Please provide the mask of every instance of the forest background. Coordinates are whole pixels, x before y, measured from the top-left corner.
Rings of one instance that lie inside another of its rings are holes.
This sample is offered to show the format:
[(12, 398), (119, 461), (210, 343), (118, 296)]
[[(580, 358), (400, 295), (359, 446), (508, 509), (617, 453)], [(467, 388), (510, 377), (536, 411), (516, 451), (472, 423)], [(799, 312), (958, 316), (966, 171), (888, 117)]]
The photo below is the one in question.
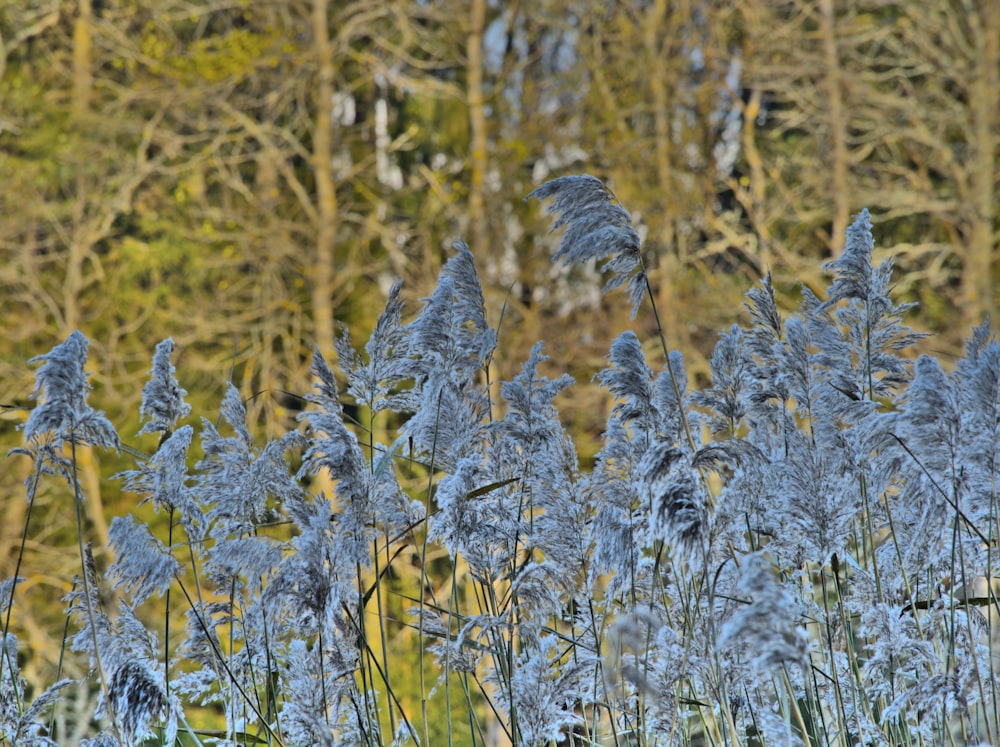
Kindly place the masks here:
[[(627, 298), (602, 297), (595, 272), (552, 265), (557, 240), (527, 193), (553, 175), (589, 172), (610, 183), (643, 232), (647, 264), (671, 346), (684, 350), (692, 379), (703, 379), (717, 334), (736, 321), (742, 295), (769, 269), (784, 301), (797, 302), (799, 282), (819, 288), (823, 262), (839, 254), (852, 214), (869, 207), (879, 247), (892, 247), (901, 281), (895, 295), (920, 304), (909, 324), (938, 334), (927, 344), (946, 363), (971, 328), (996, 309), (1000, 119), (1000, 7), (995, 0), (783, 0), (605, 2), (593, 0), (274, 0), (9, 0), (0, 5), (0, 216), (0, 447), (19, 446), (34, 379), (26, 361), (80, 329), (91, 341), (92, 403), (119, 425), (128, 447), (151, 454), (156, 438), (137, 436), (140, 395), (155, 343), (173, 336), (182, 382), (196, 411), (215, 412), (228, 379), (237, 386), (261, 435), (293, 428), (311, 384), (308, 373), (313, 342), (332, 360), (337, 319), (364, 340), (397, 276), (410, 303), (428, 294), (456, 236), (467, 240), (480, 266), (490, 318), (501, 321), (495, 379), (510, 378), (537, 339), (584, 384), (603, 366), (608, 341), (624, 326), (646, 325), (639, 338), (653, 339), (651, 319), (630, 321)], [(60, 651), (62, 598), (79, 569), (73, 513), (57, 488), (38, 493), (18, 593), (25, 677), (51, 683)], [(110, 517), (134, 511), (155, 523), (153, 513), (105, 478), (131, 462), (80, 451), (90, 541), (105, 548)], [(27, 507), (22, 485), (31, 461), (9, 458), (1, 472), (0, 579), (12, 575)], [(561, 412), (585, 459), (595, 452), (608, 405), (606, 392), (583, 385), (565, 392)]]

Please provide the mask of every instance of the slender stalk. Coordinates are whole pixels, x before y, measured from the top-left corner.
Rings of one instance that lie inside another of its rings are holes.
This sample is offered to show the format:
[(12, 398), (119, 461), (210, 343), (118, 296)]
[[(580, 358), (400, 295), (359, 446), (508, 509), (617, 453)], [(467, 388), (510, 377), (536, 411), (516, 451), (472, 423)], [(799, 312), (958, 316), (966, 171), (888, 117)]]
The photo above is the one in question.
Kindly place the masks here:
[(789, 706), (795, 719), (796, 724), (800, 730), (805, 747), (812, 747), (813, 742), (808, 731), (791, 682), (786, 668), (783, 664), (782, 669), (782, 681), (787, 693), (789, 701)]
[[(998, 493), (995, 481), (996, 470), (991, 470), (991, 478), (993, 482), (991, 489), (989, 517), (990, 515), (989, 528), (990, 541), (987, 545), (987, 597), (993, 596), (993, 585), (991, 580), (994, 576), (993, 561), (997, 539), (995, 531), (998, 526)], [(992, 722), (1000, 732), (1000, 705), (997, 698), (990, 698), (993, 718)], [(994, 618), (993, 614), (987, 614), (987, 636), (990, 641), (994, 641)], [(997, 675), (995, 657), (991, 655), (989, 658), (990, 678), (994, 682)], [(987, 726), (990, 722), (988, 713), (986, 718)]]
[(83, 591), (94, 654), (94, 660), (104, 696), (109, 720), (115, 733), (119, 732), (114, 706), (110, 696), (107, 677), (102, 661), (96, 626), (96, 614), (94, 609), (89, 574), (88, 553), (84, 548), (83, 499), (80, 487), (77, 470), (76, 440), (75, 429), (70, 434), (72, 480), (73, 484), (78, 546), (81, 564), (81, 572)]
[[(170, 600), (170, 587), (168, 586), (165, 593), (164, 606), (165, 604), (164, 621), (163, 660), (164, 672), (164, 688), (168, 704), (170, 700), (171, 685), (170, 676)], [(170, 505), (168, 520), (168, 529), (167, 548), (171, 549), (173, 545), (173, 536), (175, 508)], [(161, 731), (160, 736), (161, 747), (163, 747), (163, 734)]]
[[(65, 663), (65, 659), (66, 647), (65, 643), (69, 638), (69, 632), (71, 621), (71, 615), (67, 612), (65, 619), (61, 638), (62, 644), (60, 647), (59, 657), (56, 672), (56, 680), (58, 681), (62, 679), (63, 668)], [(53, 709), (50, 714), (48, 733), (52, 735), (54, 728), (55, 710)], [(71, 588), (71, 593), (76, 591), (76, 579), (74, 579)]]
[[(844, 707), (843, 694), (839, 679), (836, 675), (836, 658), (833, 640), (833, 624), (830, 614), (829, 596), (825, 571), (820, 567), (819, 574), (821, 583), (824, 612), (826, 616), (826, 622), (824, 629), (832, 677), (832, 688), (834, 692), (837, 717), (837, 722), (842, 733), (846, 732), (847, 726), (846, 712)], [(836, 589), (840, 589), (839, 578), (835, 582)]]
[(358, 597), (356, 626), (358, 634), (357, 638), (359, 650), (360, 672), (362, 684), (362, 698), (364, 702), (364, 709), (365, 721), (362, 727), (367, 736), (367, 729), (370, 724), (378, 725), (378, 703), (373, 703), (372, 692), (375, 680), (372, 670), (373, 664), (377, 667), (377, 662), (373, 662), (373, 655), (368, 644), (367, 629), (367, 624), (365, 620), (365, 592), (360, 562), (355, 567)]
[[(2, 650), (0, 658), (0, 682), (2, 682), (4, 666), (9, 665), (11, 673), (15, 671), (15, 663), (9, 661), (10, 653), (6, 644), (6, 639), (9, 632), (14, 600), (14, 592), (18, 581), (26, 544), (34, 501), (30, 501), (28, 507), (14, 571), (11, 581), (11, 587), (2, 631), (3, 639), (0, 643)], [(14, 688), (19, 713), (23, 710), (20, 688)], [(41, 473), (41, 457), (36, 460), (34, 479), (36, 482)]]
[[(425, 597), (424, 590), (427, 584), (426, 573), (426, 562), (428, 538), (428, 526), (425, 525), (421, 544), (419, 585), (418, 596), (419, 601), (418, 618), (418, 662), (422, 720), (424, 741), (425, 746), (430, 744), (427, 704), (428, 700), (425, 678), (424, 654), (425, 648), (424, 639)], [(433, 482), (438, 430), (435, 429), (432, 444), (427, 486), (425, 490), (425, 517), (430, 517)], [(439, 394), (437, 404), (436, 417), (439, 421), (441, 409), (441, 398)]]
[(649, 282), (644, 262), (640, 259), (640, 267), (644, 277), (644, 282), (654, 316), (657, 331), (668, 373), (678, 406), (679, 414), (686, 439), (692, 454), (697, 450), (688, 421), (682, 397), (682, 392), (677, 375), (673, 369), (664, 331), (651, 284)]

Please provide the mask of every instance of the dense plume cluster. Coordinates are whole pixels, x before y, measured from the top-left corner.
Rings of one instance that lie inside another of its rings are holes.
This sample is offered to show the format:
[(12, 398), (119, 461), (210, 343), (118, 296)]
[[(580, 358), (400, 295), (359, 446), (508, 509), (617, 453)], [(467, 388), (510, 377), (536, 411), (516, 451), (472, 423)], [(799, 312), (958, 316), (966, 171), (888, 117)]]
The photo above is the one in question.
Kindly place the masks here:
[[(998, 732), (994, 630), (1000, 464), (1000, 346), (985, 324), (972, 332), (964, 358), (948, 373), (931, 357), (906, 357), (920, 336), (902, 323), (907, 307), (890, 299), (891, 262), (874, 265), (871, 217), (863, 210), (848, 229), (843, 255), (825, 266), (833, 277), (825, 299), (803, 287), (800, 309), (786, 317), (778, 310), (770, 275), (746, 295), (751, 325), (723, 330), (711, 360), (711, 380), (694, 389), (675, 350), (653, 363), (637, 333), (625, 330), (610, 345), (607, 368), (594, 374), (612, 402), (601, 446), (590, 468), (583, 467), (559, 416), (558, 395), (574, 383), (536, 345), (514, 378), (493, 386), (488, 370), (501, 342), (489, 322), (471, 250), (461, 242), (414, 320), (406, 322), (398, 283), (361, 354), (344, 331), (336, 344), (339, 372), (316, 350), (303, 428), (259, 444), (251, 432), (241, 394), (230, 385), (217, 418), (201, 419), (201, 456), (189, 472), (195, 433), (166, 341), (157, 348), (141, 411), (144, 431), (162, 434), (158, 451), (119, 476), (125, 487), (170, 516), (170, 537), (160, 538), (131, 516), (115, 518), (110, 531), (114, 562), (102, 579), (81, 547), (82, 577), (66, 600), (77, 626), (70, 647), (88, 657), (102, 692), (95, 715), (106, 727), (90, 744), (138, 744), (153, 733), (170, 745), (181, 730), (205, 744), (203, 727), (189, 723), (186, 712), (209, 703), (224, 719), (217, 744), (428, 744), (427, 702), (441, 692), (462, 694), (462, 714), (446, 699), (448, 738), (460, 727), (479, 745), (494, 728), (514, 745), (832, 744), (996, 743)], [(24, 452), (36, 461), (28, 498), (45, 472), (63, 476), (80, 499), (68, 445), (119, 446), (114, 428), (86, 404), (85, 339), (77, 332), (41, 360)], [(574, 264), (603, 259), (610, 289), (626, 285), (637, 311), (649, 293), (639, 239), (629, 215), (600, 180), (584, 176), (555, 179), (537, 190), (566, 230), (555, 258)], [(0, 584), (4, 631), (0, 678), (4, 737), (10, 744), (48, 744), (44, 715), (70, 682), (60, 681), (28, 702), (16, 655), (16, 578)], [(405, 676), (386, 649), (388, 608), (403, 599), (414, 643), (436, 664), (437, 679), (419, 674), (422, 703), (403, 702), (392, 685)], [(164, 651), (139, 610), (163, 594), (185, 608), (185, 641)], [(399, 428), (391, 443), (378, 443), (371, 423), (386, 416)], [(107, 583), (121, 598), (113, 614), (98, 590)], [(429, 548), (436, 549), (448, 571), (432, 573)], [(346, 400), (371, 420), (360, 424), (347, 415)]]

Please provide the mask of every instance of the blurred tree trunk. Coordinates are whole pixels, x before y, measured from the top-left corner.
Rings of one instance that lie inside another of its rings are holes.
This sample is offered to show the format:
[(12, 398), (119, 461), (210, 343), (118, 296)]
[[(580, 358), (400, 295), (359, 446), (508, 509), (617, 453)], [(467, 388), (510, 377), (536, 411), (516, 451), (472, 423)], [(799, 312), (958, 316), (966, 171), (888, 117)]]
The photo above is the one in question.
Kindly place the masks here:
[(471, 0), (469, 7), (468, 26), (466, 49), (466, 66), (467, 72), (466, 91), (469, 122), (469, 187), (468, 216), (473, 250), (484, 256), (491, 256), (490, 233), (487, 222), (485, 191), (486, 176), (488, 168), (488, 138), (485, 107), (485, 86), (483, 72), (483, 39), (486, 17), (486, 0)]
[(997, 305), (994, 277), (995, 252), (998, 245), (996, 200), (1000, 154), (1000, 24), (995, 8), (980, 6), (971, 19), (975, 60), (970, 88), (972, 172), (970, 179), (973, 199), (970, 236), (963, 276), (964, 301), (963, 308), (966, 331), (979, 324), (989, 315), (996, 319)]
[(660, 269), (651, 280), (655, 285), (658, 315), (671, 345), (686, 349), (689, 338), (685, 325), (681, 323), (682, 311), (678, 290), (680, 269), (686, 264), (686, 242), (679, 241), (676, 232), (678, 210), (682, 208), (673, 197), (676, 191), (673, 170), (671, 129), (676, 115), (676, 104), (671, 100), (670, 91), (677, 91), (676, 81), (667, 79), (673, 72), (669, 58), (671, 50), (667, 12), (683, 15), (690, 9), (685, 2), (668, 10), (667, 0), (655, 0), (649, 7), (645, 21), (643, 37), (644, 55), (650, 62), (647, 72), (653, 123), (653, 134), (657, 215), (648, 217), (657, 227), (658, 262)]
[[(83, 218), (86, 213), (85, 197), (88, 193), (86, 169), (80, 168), (76, 174), (76, 190), (77, 204), (74, 210), (75, 223), (68, 249), (68, 259), (65, 270), (63, 301), (63, 335), (67, 335), (80, 326), (79, 295), (83, 282), (83, 264), (91, 246)], [(88, 128), (93, 81), (91, 69), (92, 37), (92, 13), (91, 0), (78, 0), (73, 29), (71, 123), (74, 128)]]
[(838, 256), (844, 246), (846, 231), (850, 221), (850, 196), (848, 175), (849, 157), (846, 139), (847, 119), (843, 97), (843, 89), (834, 0), (822, 0), (820, 8), (824, 66), (823, 85), (827, 98), (826, 118), (828, 122), (829, 134), (831, 177), (832, 223), (830, 243), (832, 256)]
[[(81, 325), (80, 302), (84, 279), (84, 264), (93, 251), (95, 241), (101, 237), (94, 235), (92, 221), (87, 218), (96, 206), (99, 213), (102, 206), (91, 202), (87, 171), (81, 163), (76, 172), (75, 199), (72, 228), (70, 232), (64, 281), (62, 335), (67, 335)], [(92, 65), (93, 21), (91, 0), (79, 0), (73, 29), (71, 122), (72, 126), (85, 129), (91, 125), (91, 106), (93, 87)], [(109, 545), (109, 531), (102, 498), (100, 474), (96, 457), (91, 447), (81, 447), (76, 450), (77, 471), (84, 500), (80, 508), (89, 519), (96, 536), (97, 553), (103, 552)]]
[(338, 221), (338, 207), (336, 191), (331, 172), (333, 151), (331, 110), (334, 92), (335, 62), (329, 34), (328, 0), (313, 0), (312, 13), (312, 32), (317, 68), (313, 99), (315, 121), (312, 148), (312, 165), (316, 187), (316, 206), (317, 228), (314, 260), (310, 275), (315, 341), (324, 355), (330, 356), (333, 351), (335, 310), (333, 282)]
[(820, 264), (842, 248), (855, 194), (849, 194), (852, 154), (847, 138), (850, 110), (845, 100), (845, 75), (841, 58), (843, 39), (855, 31), (851, 20), (839, 13), (835, 0), (799, 0), (779, 7), (764, 0), (743, 0), (738, 10), (746, 31), (745, 58), (747, 95), (743, 110), (742, 150), (746, 165), (741, 179), (730, 182), (762, 249), (762, 271), (772, 270), (779, 286), (798, 281), (820, 293), (826, 282)]

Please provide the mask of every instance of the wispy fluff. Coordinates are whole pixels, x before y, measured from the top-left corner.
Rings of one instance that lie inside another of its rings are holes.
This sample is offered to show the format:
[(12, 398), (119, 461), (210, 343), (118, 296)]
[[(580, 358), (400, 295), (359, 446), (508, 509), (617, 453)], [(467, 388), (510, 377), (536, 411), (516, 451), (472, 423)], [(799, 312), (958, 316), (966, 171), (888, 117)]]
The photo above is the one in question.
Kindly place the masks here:
[(118, 448), (119, 442), (116, 431), (103, 412), (96, 411), (88, 405), (87, 400), (91, 389), (85, 367), (89, 342), (79, 331), (74, 331), (66, 340), (48, 353), (31, 359), (29, 363), (42, 362), (35, 376), (36, 383), (32, 396), (40, 402), (32, 411), (24, 427), (26, 441), (36, 440), (50, 433), (57, 439), (107, 448)]
[(86, 403), (91, 389), (85, 369), (89, 342), (79, 331), (74, 331), (66, 340), (46, 354), (30, 359), (29, 363), (43, 362), (35, 375), (35, 386), (31, 396), (39, 401), (24, 426), (26, 447), (11, 449), (10, 454), (25, 454), (34, 460), (35, 468), (26, 480), (26, 493), (29, 503), (33, 501), (38, 488), (39, 480), (44, 474), (58, 474), (68, 482), (74, 484), (71, 462), (62, 452), (63, 443), (81, 444), (118, 450), (119, 440), (116, 430), (103, 412), (94, 410)]
[(412, 377), (413, 360), (409, 337), (401, 325), (403, 302), (400, 296), (402, 283), (398, 280), (391, 288), (385, 308), (378, 318), (372, 334), (365, 346), (367, 362), (362, 359), (352, 345), (349, 333), (345, 328), (334, 342), (340, 365), (346, 374), (348, 381), (347, 393), (376, 413), (384, 410), (403, 411), (412, 411), (416, 405), (411, 390), (397, 391), (400, 383)]
[(514, 707), (512, 716), (520, 735), (519, 744), (532, 747), (560, 740), (565, 729), (580, 721), (580, 716), (574, 712), (574, 705), (581, 696), (580, 681), (581, 670), (570, 661), (558, 662), (560, 643), (553, 635), (540, 640), (536, 649), (523, 651), (516, 662), (510, 685)]
[(958, 715), (963, 723), (970, 717), (970, 702), (958, 676), (951, 674), (935, 674), (921, 679), (914, 685), (902, 691), (889, 705), (882, 714), (882, 724), (891, 724), (897, 720), (904, 720), (912, 730), (928, 743), (932, 743), (944, 730), (953, 716)]
[(500, 577), (516, 562), (515, 553), (522, 548), (521, 541), (527, 531), (526, 515), (529, 510), (530, 494), (523, 490), (519, 476), (498, 479), (499, 473), (492, 464), (488, 453), (478, 451), (465, 455), (451, 473), (442, 478), (435, 496), (440, 509), (430, 525), (431, 536), (439, 541), (456, 557), (463, 557), (468, 563), (474, 578), (491, 581)]
[[(339, 723), (343, 715), (339, 710), (331, 715), (329, 701), (324, 696), (328, 676), (320, 665), (321, 659), (314, 647), (312, 650), (304, 640), (296, 640), (291, 643), (287, 670), (288, 684), (297, 697), (286, 700), (282, 705), (280, 716), (285, 735), (293, 744), (307, 744), (319, 747), (331, 747), (338, 743), (333, 728)], [(346, 744), (359, 744), (360, 735), (355, 728)], [(345, 672), (332, 672), (334, 678), (344, 676)]]
[(643, 430), (650, 435), (655, 434), (657, 425), (652, 406), (653, 388), (653, 374), (647, 363), (640, 341), (633, 331), (624, 331), (612, 343), (609, 355), (609, 365), (597, 374), (596, 378), (616, 399), (614, 411), (623, 423), (638, 421)]
[(567, 226), (554, 259), (569, 264), (582, 264), (592, 259), (601, 260), (607, 259), (601, 270), (612, 273), (603, 290), (606, 292), (627, 284), (634, 318), (647, 292), (645, 272), (642, 265), (640, 236), (631, 223), (631, 217), (614, 195), (598, 178), (589, 175), (560, 177), (544, 183), (527, 196), (543, 200), (553, 197), (553, 202), (546, 210), (558, 216), (552, 226), (553, 230)]
[(529, 359), (522, 367), (521, 372), (511, 381), (501, 383), (501, 393), (508, 406), (504, 418), (491, 426), (491, 432), (501, 439), (508, 439), (519, 445), (529, 455), (556, 444), (563, 436), (556, 409), (552, 403), (556, 396), (574, 382), (571, 376), (565, 374), (552, 380), (537, 374), (538, 366), (549, 358), (541, 353), (542, 343), (536, 343), (531, 350)]
[(234, 620), (232, 606), (227, 602), (204, 602), (197, 603), (185, 611), (186, 621), (185, 625), (186, 635), (178, 653), (188, 662), (188, 669), (172, 680), (172, 688), (175, 692), (190, 697), (191, 701), (203, 705), (220, 702), (230, 707), (231, 699), (227, 704), (226, 695), (234, 690), (223, 675), (228, 665), (223, 655), (223, 649), (215, 625)]
[(353, 563), (368, 566), (371, 560), (369, 551), (376, 526), (387, 530), (405, 525), (416, 519), (423, 511), (400, 490), (391, 463), (386, 462), (383, 469), (373, 470), (364, 456), (355, 435), (345, 425), (337, 387), (334, 375), (318, 350), (314, 351), (312, 372), (317, 379), (313, 393), (306, 398), (314, 407), (300, 417), (308, 423), (308, 444), (299, 475), (315, 474), (323, 470), (336, 482), (336, 491), (339, 502), (337, 517), (337, 533), (342, 543), (341, 550)]
[(607, 424), (594, 472), (585, 480), (595, 512), (593, 531), (595, 555), (592, 573), (615, 571), (614, 584), (634, 584), (644, 541), (665, 540), (679, 557), (689, 557), (707, 526), (707, 506), (696, 475), (691, 470), (691, 460), (681, 414), (685, 397), (686, 377), (680, 355), (671, 357), (672, 378), (667, 369), (654, 377), (636, 334), (626, 330), (613, 341), (609, 355), (609, 365), (594, 377), (616, 398)]
[(301, 443), (301, 436), (293, 431), (276, 440), (270, 441), (260, 450), (256, 449), (246, 424), (246, 410), (237, 390), (230, 384), (227, 388), (219, 413), (235, 435), (224, 436), (210, 420), (202, 419), (202, 442), (204, 456), (197, 466), (196, 490), (203, 505), (208, 506), (207, 515), (213, 536), (221, 538), (251, 534), (256, 526), (274, 519), (276, 506), (303, 489), (290, 475), (286, 452)]
[(759, 286), (754, 287), (746, 293), (745, 309), (750, 313), (754, 323), (748, 333), (755, 344), (751, 350), (756, 353), (765, 352), (773, 342), (780, 339), (782, 330), (782, 318), (777, 306), (771, 273), (767, 272), (762, 279)]
[(925, 565), (932, 565), (939, 559), (945, 567), (949, 561), (939, 555), (951, 546), (951, 520), (955, 515), (955, 500), (961, 485), (961, 466), (956, 460), (960, 434), (957, 392), (936, 361), (922, 356), (915, 365), (913, 380), (898, 411), (889, 413), (880, 419), (878, 430), (872, 435), (883, 455), (879, 468), (885, 482), (894, 488), (890, 496), (899, 495), (894, 511), (895, 531), (900, 544), (904, 569), (910, 573)]
[(309, 424), (310, 443), (303, 460), (302, 474), (315, 474), (325, 469), (330, 477), (338, 481), (338, 492), (346, 503), (368, 501), (368, 467), (355, 435), (346, 428), (343, 419), (343, 412), (335, 377), (317, 347), (313, 354), (311, 373), (315, 376), (314, 391), (306, 398), (315, 408), (299, 416)]
[(113, 581), (113, 588), (123, 587), (130, 592), (134, 606), (141, 604), (153, 593), (161, 594), (167, 589), (180, 568), (179, 564), (162, 543), (151, 535), (146, 525), (138, 523), (133, 515), (113, 518), (109, 531), (110, 544), (115, 556), (115, 561), (107, 572)]
[(745, 346), (747, 337), (740, 328), (734, 325), (728, 332), (721, 335), (711, 355), (710, 366), (712, 377), (710, 386), (694, 395), (694, 401), (703, 407), (709, 408), (714, 414), (710, 422), (712, 433), (723, 433), (732, 438), (747, 412), (747, 401), (753, 382), (751, 374), (753, 366)]
[[(662, 440), (679, 443), (683, 434), (684, 420), (682, 415), (687, 379), (682, 356), (677, 352), (671, 353), (669, 369), (665, 368), (656, 377), (648, 364), (640, 341), (633, 331), (622, 332), (613, 342), (608, 356), (609, 364), (594, 377), (616, 398), (613, 413), (622, 423), (630, 428), (640, 449), (646, 449), (653, 441)], [(680, 391), (682, 401), (678, 401), (675, 381)]]
[(794, 597), (779, 583), (772, 561), (765, 552), (759, 551), (746, 556), (741, 560), (742, 568), (737, 590), (750, 598), (750, 603), (740, 607), (722, 627), (719, 638), (719, 647), (739, 646), (757, 673), (764, 673), (771, 668), (785, 663), (805, 666), (808, 642), (804, 629), (799, 624), (799, 613)]
[(488, 397), (478, 378), (481, 371), (485, 370), (496, 344), (496, 332), (487, 324), (483, 294), (472, 254), (463, 242), (455, 243), (457, 254), (447, 261), (439, 275), (437, 286), (416, 319), (405, 327), (411, 349), (417, 353), (411, 364), (410, 375), (415, 379), (415, 396), (419, 399), (416, 411), (403, 428), (418, 454), (433, 457), (434, 464), (444, 468), (453, 467), (477, 435), (477, 428), (487, 417), (489, 405)]
[(826, 304), (831, 306), (844, 299), (854, 299), (879, 302), (883, 295), (883, 291), (891, 274), (892, 262), (885, 262), (876, 269), (872, 263), (872, 255), (875, 244), (869, 210), (865, 208), (858, 215), (846, 231), (845, 245), (840, 257), (824, 265), (825, 269), (834, 274), (835, 278), (829, 289)]
[(411, 350), (418, 356), (412, 367), (416, 376), (426, 380), (436, 368), (449, 367), (458, 378), (481, 369), (489, 358), (496, 344), (496, 333), (487, 323), (484, 297), (472, 254), (465, 242), (456, 242), (453, 246), (457, 253), (447, 261), (440, 271), (437, 286), (416, 319), (405, 327)]
[(143, 389), (140, 415), (145, 422), (139, 434), (157, 432), (168, 434), (174, 430), (179, 420), (189, 415), (191, 408), (183, 399), (187, 393), (178, 383), (171, 358), (174, 348), (174, 341), (168, 337), (157, 345), (154, 355), (149, 380)]
[(187, 458), (194, 432), (190, 425), (184, 425), (169, 435), (165, 434), (156, 452), (147, 460), (140, 460), (136, 469), (119, 473), (115, 477), (123, 480), (123, 489), (141, 496), (140, 505), (150, 500), (157, 510), (177, 511), (190, 541), (197, 541), (203, 538), (205, 529), (203, 508), (199, 503), (195, 491), (190, 487), (187, 466)]
[[(164, 719), (169, 714), (168, 701), (162, 681), (145, 663), (135, 660), (129, 660), (114, 668), (108, 687), (108, 695), (123, 742), (127, 745), (139, 745), (147, 738), (155, 735), (153, 725)], [(170, 724), (162, 737), (166, 743), (172, 743), (177, 732), (176, 719), (170, 719)]]
[(595, 575), (613, 571), (622, 583), (628, 583), (635, 574), (642, 547), (637, 539), (646, 536), (648, 511), (635, 511), (634, 506), (648, 507), (649, 501), (639, 495), (638, 481), (635, 477), (642, 451), (636, 445), (631, 433), (617, 413), (611, 412), (603, 437), (604, 444), (597, 456), (594, 469), (585, 482), (595, 513), (593, 522), (594, 552), (591, 573)]
[(638, 576), (642, 559), (640, 555), (642, 547), (632, 539), (636, 536), (644, 536), (648, 530), (641, 520), (634, 519), (631, 514), (612, 504), (600, 505), (593, 522), (594, 549), (593, 562), (589, 569), (589, 581), (596, 585), (602, 574), (610, 572), (614, 573), (609, 582), (609, 595), (621, 594), (631, 590)]
[(164, 739), (172, 742), (177, 731), (177, 702), (167, 696), (163, 671), (156, 659), (158, 646), (156, 636), (150, 633), (136, 615), (132, 605), (121, 604), (113, 624), (111, 641), (102, 642), (102, 658), (109, 677), (108, 694), (110, 701), (110, 712), (126, 744), (138, 744), (154, 733), (154, 726), (161, 723), (164, 727)]
[[(110, 620), (102, 608), (100, 597), (95, 564), (91, 547), (87, 545), (85, 549), (82, 571), (87, 576), (85, 585), (80, 577), (75, 578), (72, 590), (62, 600), (68, 604), (70, 614), (77, 616), (82, 625), (71, 642), (74, 650), (86, 652), (91, 658), (91, 667), (96, 666), (94, 643), (96, 638), (99, 646), (105, 641), (110, 641), (112, 625)], [(89, 609), (95, 611), (92, 618), (88, 613)]]
[(283, 553), (273, 580), (263, 594), (271, 619), (285, 619), (303, 638), (317, 635), (328, 622), (327, 617), (329, 609), (338, 613), (350, 592), (349, 582), (357, 559), (343, 552), (331, 519), (332, 510), (331, 501), (322, 495), (317, 497), (296, 499), (289, 504), (289, 510), (300, 532), (291, 541), (288, 551)]
[(0, 584), (0, 615), (4, 620), (14, 603), (13, 596), (14, 588), (16, 584), (22, 582), (24, 579), (20, 577), (4, 579)]
[(986, 534), (994, 518), (997, 477), (997, 399), (990, 399), (997, 373), (987, 368), (1000, 359), (994, 343), (960, 363), (958, 370), (948, 375), (934, 358), (922, 355), (914, 366), (914, 377), (896, 411), (883, 415), (871, 440), (884, 451), (879, 470), (898, 496), (895, 509), (896, 533), (901, 539), (902, 561), (909, 574), (929, 565), (942, 568), (954, 566), (955, 540), (963, 545), (962, 555), (970, 573), (984, 574), (987, 554), (994, 551)]
[(900, 690), (906, 690), (933, 673), (939, 660), (932, 644), (921, 636), (911, 607), (875, 603), (862, 612), (859, 633), (870, 642), (865, 663), (861, 673), (865, 680), (867, 689), (873, 696), (894, 698)]
[(991, 336), (988, 320), (974, 330), (967, 343), (965, 356), (957, 364), (957, 378), (960, 383), (959, 400), (962, 415), (961, 430), (963, 437), (960, 444), (958, 460), (966, 469), (964, 476), (970, 499), (969, 510), (977, 521), (982, 522), (991, 512), (998, 493), (996, 476), (1000, 473), (1000, 343)]
[[(834, 317), (844, 333), (844, 348), (833, 344), (822, 344), (820, 360), (840, 378), (833, 383), (846, 394), (870, 400), (891, 395), (907, 378), (905, 362), (898, 354), (925, 336), (902, 324), (902, 316), (913, 304), (895, 304), (889, 295), (893, 264), (890, 258), (875, 267), (871, 261), (875, 243), (870, 216), (865, 208), (847, 230), (844, 249), (840, 257), (823, 267), (834, 275), (826, 301), (818, 305), (817, 312), (835, 309)], [(813, 336), (819, 338), (833, 332), (824, 313), (814, 313), (808, 317), (814, 325)]]
[[(610, 624), (611, 649), (606, 658), (609, 679), (621, 679), (630, 684), (636, 694), (641, 694), (645, 700), (647, 728), (664, 742), (673, 729), (679, 713), (676, 695), (678, 685), (693, 662), (689, 649), (662, 609), (639, 605)], [(678, 738), (677, 744), (685, 743)]]
[(707, 496), (698, 474), (691, 466), (689, 458), (679, 449), (668, 443), (664, 442), (655, 445), (646, 452), (639, 466), (640, 496), (649, 502), (649, 536), (652, 541), (663, 540), (674, 552), (677, 558), (686, 560), (693, 567), (699, 567), (704, 560), (709, 514)]
[(750, 373), (751, 381), (747, 397), (747, 416), (752, 427), (751, 438), (761, 446), (772, 439), (779, 443), (784, 435), (795, 429), (795, 425), (786, 407), (786, 403), (790, 396), (787, 382), (784, 377), (784, 324), (778, 310), (771, 277), (768, 272), (757, 287), (752, 288), (746, 295), (745, 305), (754, 322), (745, 332), (746, 351), (753, 364)]
[(915, 364), (913, 381), (907, 393), (900, 425), (901, 435), (909, 448), (914, 452), (923, 467), (939, 478), (945, 478), (945, 484), (950, 485), (960, 477), (956, 472), (962, 468), (957, 459), (960, 441), (961, 414), (959, 398), (954, 386), (935, 359), (922, 355)]
[(321, 611), (317, 634), (305, 636), (293, 632), (287, 647), (287, 659), (280, 671), (282, 689), (285, 694), (280, 711), (281, 724), (285, 735), (293, 744), (334, 745), (384, 744), (380, 734), (380, 727), (369, 706), (365, 706), (376, 694), (360, 692), (355, 678), (358, 667), (358, 628), (342, 614), (344, 600), (338, 594), (325, 599), (325, 606)]
[(187, 475), (186, 460), (195, 429), (186, 425), (164, 438), (156, 452), (148, 460), (141, 462), (138, 469), (124, 472), (116, 476), (124, 480), (124, 489), (144, 496), (142, 501), (151, 500), (157, 509), (184, 509), (192, 501), (187, 483)]
[(554, 399), (574, 382), (568, 374), (553, 379), (540, 375), (538, 368), (546, 359), (539, 342), (532, 349), (528, 360), (514, 379), (501, 384), (501, 393), (507, 407), (503, 417), (486, 428), (490, 440), (489, 459), (496, 467), (495, 478), (514, 479), (528, 513), (530, 536), (528, 540), (568, 574), (577, 574), (585, 561), (587, 508), (578, 483), (578, 467), (575, 447), (561, 426)]
[(811, 443), (823, 443), (825, 438), (832, 435), (834, 427), (834, 413), (829, 406), (831, 401), (829, 394), (827, 370), (817, 364), (815, 349), (817, 345), (810, 334), (810, 326), (797, 314), (786, 320), (784, 342), (779, 352), (780, 370), (775, 377), (778, 388), (791, 402), (802, 430), (807, 434)]

